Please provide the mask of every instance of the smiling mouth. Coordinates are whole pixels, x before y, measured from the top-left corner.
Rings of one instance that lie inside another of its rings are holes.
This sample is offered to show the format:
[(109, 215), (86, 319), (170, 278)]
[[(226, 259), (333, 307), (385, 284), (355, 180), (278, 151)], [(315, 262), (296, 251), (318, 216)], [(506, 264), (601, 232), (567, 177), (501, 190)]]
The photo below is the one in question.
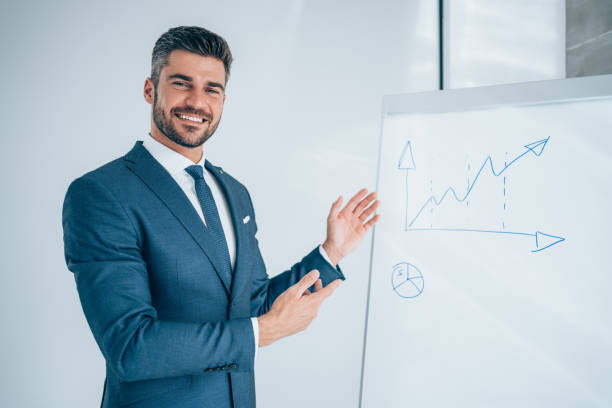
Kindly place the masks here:
[(187, 122), (191, 124), (200, 124), (208, 121), (207, 120), (207, 119), (195, 116), (182, 114), (180, 113), (175, 113), (174, 115), (181, 120), (185, 122)]

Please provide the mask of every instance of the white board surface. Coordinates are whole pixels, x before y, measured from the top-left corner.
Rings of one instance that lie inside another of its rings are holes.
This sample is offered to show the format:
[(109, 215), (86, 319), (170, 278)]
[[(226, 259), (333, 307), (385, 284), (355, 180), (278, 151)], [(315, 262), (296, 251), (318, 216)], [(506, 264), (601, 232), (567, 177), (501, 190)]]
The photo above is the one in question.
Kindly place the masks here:
[(374, 233), (363, 367), (361, 406), (370, 407), (612, 407), (612, 241), (612, 83), (612, 76), (597, 77), (386, 97), (381, 139), (378, 188), (381, 218)]

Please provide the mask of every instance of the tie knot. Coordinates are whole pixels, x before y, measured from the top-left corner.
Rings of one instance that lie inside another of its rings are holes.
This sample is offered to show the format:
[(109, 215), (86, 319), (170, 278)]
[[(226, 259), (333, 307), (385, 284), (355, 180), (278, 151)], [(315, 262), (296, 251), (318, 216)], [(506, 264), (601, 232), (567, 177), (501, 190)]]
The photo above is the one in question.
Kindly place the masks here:
[(203, 179), (203, 167), (199, 165), (192, 165), (185, 168), (186, 172), (194, 178), (194, 180)]

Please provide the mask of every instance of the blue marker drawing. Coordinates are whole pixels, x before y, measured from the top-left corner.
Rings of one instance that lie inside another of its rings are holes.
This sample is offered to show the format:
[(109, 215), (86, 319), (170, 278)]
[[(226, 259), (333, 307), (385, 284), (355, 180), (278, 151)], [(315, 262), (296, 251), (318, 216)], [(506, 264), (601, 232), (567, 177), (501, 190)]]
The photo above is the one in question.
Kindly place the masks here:
[[(526, 150), (505, 165), (500, 171), (495, 171), (491, 156), (487, 157), (476, 174), (475, 178), (468, 187), (466, 193), (460, 198), (454, 188), (450, 187), (447, 189), (439, 200), (433, 195), (428, 198), (413, 218), (407, 221), (406, 230), (414, 224), (427, 206), (432, 203), (436, 206), (440, 206), (448, 195), (451, 192), (457, 202), (464, 202), (469, 196), (477, 182), (480, 175), (488, 163), (492, 174), (497, 177), (504, 173), (507, 169), (524, 156), (531, 152), (538, 157), (542, 154), (545, 147), (550, 138), (550, 137), (540, 140), (524, 146)], [(412, 150), (409, 151), (412, 158)], [(409, 141), (407, 145), (408, 147), (410, 142)], [(401, 155), (404, 156), (405, 152)]]
[[(416, 169), (415, 165), (412, 151), (411, 142), (407, 141), (402, 151), (398, 164), (398, 169), (406, 171), (406, 203), (408, 203), (408, 171)], [(406, 212), (405, 217), (408, 218), (408, 209), (406, 204)]]
[(477, 229), (455, 228), (411, 228), (406, 231), (442, 231), (465, 232), (493, 233), (496, 234), (506, 234), (520, 236), (527, 236), (535, 238), (535, 248), (530, 252), (539, 252), (561, 242), (565, 241), (565, 237), (562, 237), (544, 233), (540, 231), (536, 231), (535, 233), (513, 232), (509, 231), (485, 230)]
[(419, 269), (415, 266), (406, 262), (401, 262), (393, 266), (391, 278), (392, 288), (397, 295), (403, 298), (413, 298), (418, 296), (423, 292), (424, 284), (424, 279)]
[[(527, 149), (510, 161), (505, 160), (503, 168), (498, 171), (495, 170), (491, 156), (487, 156), (470, 184), (469, 180), (467, 190), (461, 198), (453, 188), (449, 186), (439, 200), (432, 194), (425, 202), (414, 216), (410, 220), (408, 216), (408, 173), (406, 173), (406, 218), (405, 231), (443, 231), (466, 232), (474, 232), (494, 234), (502, 234), (535, 238), (535, 248), (531, 252), (539, 252), (566, 240), (563, 237), (537, 231), (533, 233), (505, 231), (505, 222), (502, 222), (502, 231), (492, 230), (461, 228), (434, 228), (431, 224), (429, 228), (416, 228), (412, 227), (426, 208), (431, 204), (430, 213), (433, 208), (441, 205), (450, 193), (457, 202), (465, 202), (468, 198), (488, 162), (491, 173), (496, 177), (500, 177), (510, 167), (519, 160), (531, 152), (537, 157), (541, 156), (551, 136), (523, 146)], [(412, 148), (409, 140), (403, 149), (397, 169), (408, 170), (416, 169), (414, 162)], [(506, 210), (506, 176), (504, 176), (504, 210)]]

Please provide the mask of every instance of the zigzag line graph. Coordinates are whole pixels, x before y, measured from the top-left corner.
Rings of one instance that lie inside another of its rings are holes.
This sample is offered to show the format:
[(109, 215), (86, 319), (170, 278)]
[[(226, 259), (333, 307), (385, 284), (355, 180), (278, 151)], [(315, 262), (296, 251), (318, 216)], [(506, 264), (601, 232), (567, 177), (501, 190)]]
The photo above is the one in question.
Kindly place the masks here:
[[(459, 195), (453, 187), (448, 187), (439, 199), (433, 194), (426, 200), (416, 213), (410, 218), (406, 212), (405, 231), (442, 231), (465, 232), (474, 232), (492, 234), (502, 234), (535, 238), (535, 248), (531, 252), (539, 252), (552, 246), (564, 241), (566, 238), (538, 231), (532, 232), (519, 232), (462, 228), (414, 228), (412, 227), (417, 221), (425, 209), (432, 205), (438, 207), (443, 204), (447, 197), (452, 197), (458, 202), (463, 202), (467, 200), (477, 183), (482, 172), (488, 167), (493, 176), (498, 177), (505, 173), (507, 169), (512, 166), (531, 152), (536, 157), (540, 157), (550, 139), (550, 136), (545, 139), (539, 140), (524, 146), (525, 150), (504, 165), (500, 170), (496, 171), (492, 159), (490, 155), (485, 159), (476, 174), (474, 178), (463, 195)], [(405, 146), (400, 157), (397, 169), (406, 171), (406, 200), (408, 200), (408, 171), (412, 170), (416, 170), (411, 142), (409, 140)], [(408, 209), (408, 201), (406, 201), (406, 209)]]

